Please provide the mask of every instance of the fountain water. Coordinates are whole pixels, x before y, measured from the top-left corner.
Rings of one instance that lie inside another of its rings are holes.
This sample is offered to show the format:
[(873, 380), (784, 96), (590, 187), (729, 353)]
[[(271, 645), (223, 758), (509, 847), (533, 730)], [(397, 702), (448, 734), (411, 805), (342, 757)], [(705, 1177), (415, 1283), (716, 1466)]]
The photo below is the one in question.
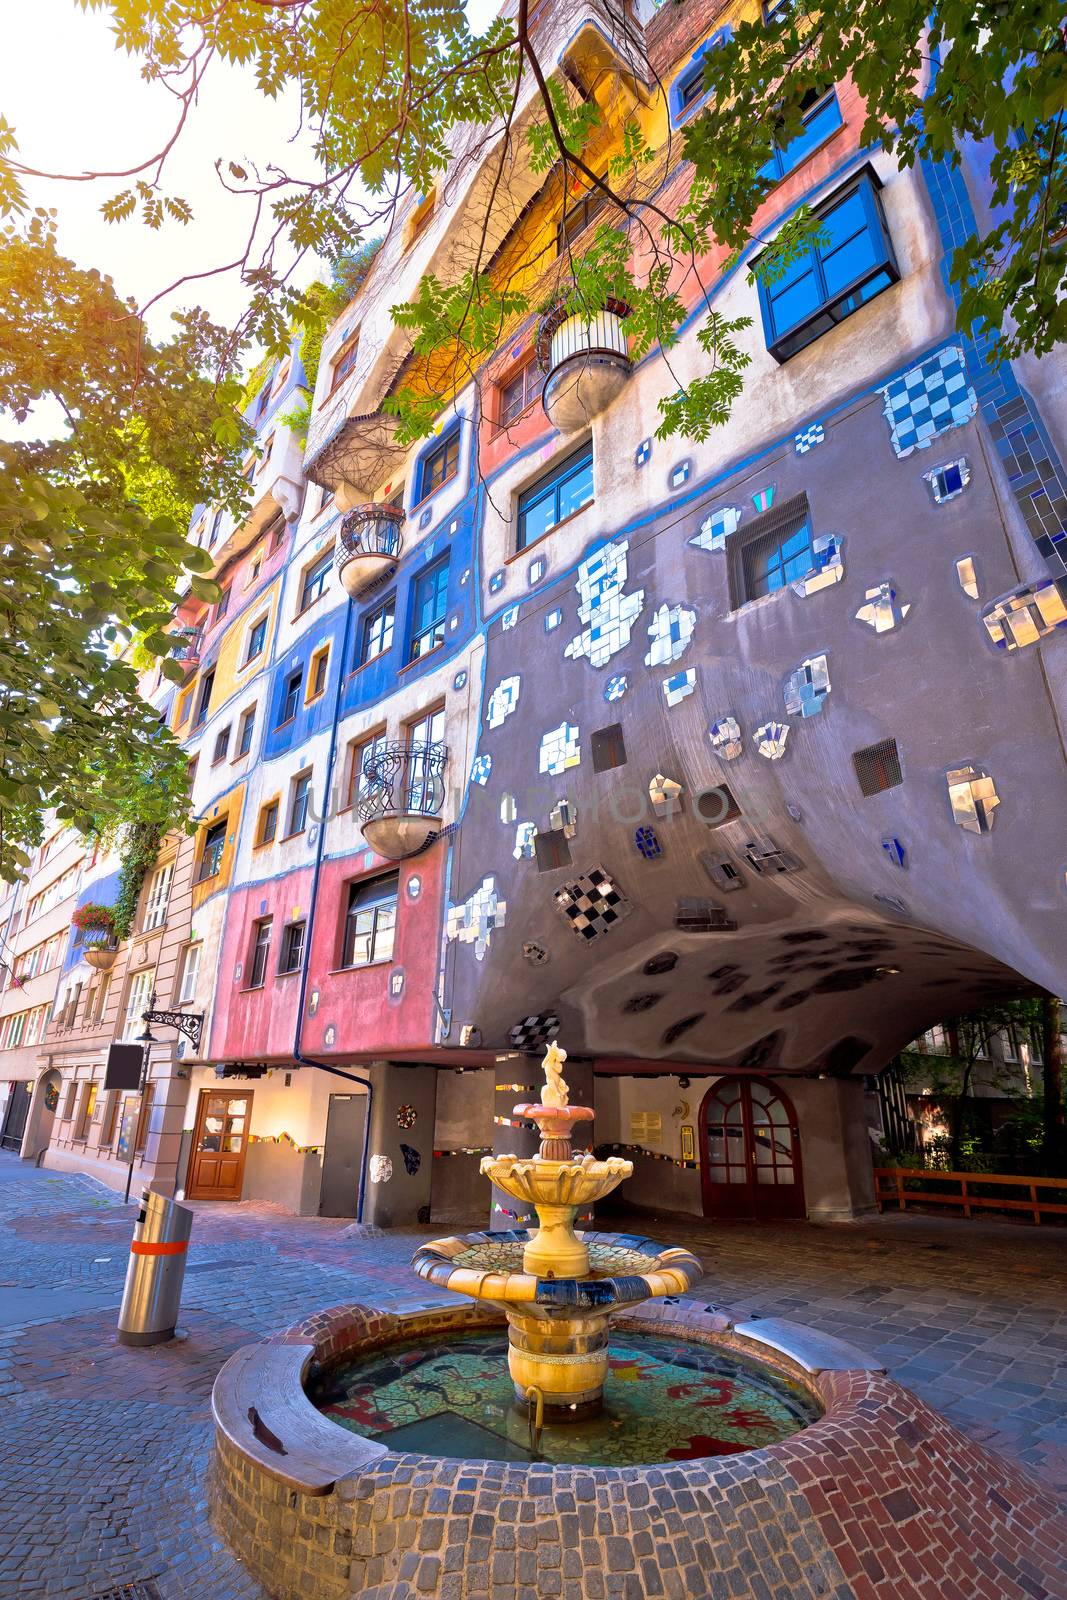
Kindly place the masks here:
[(516, 1106), (514, 1114), (537, 1123), (541, 1134), (540, 1151), (531, 1160), (505, 1155), (483, 1158), (480, 1171), (508, 1194), (535, 1206), (540, 1227), (531, 1234), (517, 1231), (444, 1239), (423, 1246), (414, 1257), (415, 1272), (438, 1286), (502, 1308), (508, 1321), (508, 1364), (517, 1399), (533, 1403), (551, 1421), (580, 1420), (596, 1413), (601, 1406), (609, 1361), (609, 1324), (615, 1311), (646, 1299), (682, 1293), (703, 1274), (699, 1261), (689, 1252), (630, 1235), (576, 1234), (577, 1212), (607, 1195), (632, 1173), (632, 1162), (615, 1157), (597, 1161), (591, 1152), (573, 1153), (571, 1133), (576, 1123), (593, 1119), (590, 1107), (571, 1105), (562, 1070), (567, 1054), (553, 1041), (543, 1060), (545, 1079), (539, 1103)]

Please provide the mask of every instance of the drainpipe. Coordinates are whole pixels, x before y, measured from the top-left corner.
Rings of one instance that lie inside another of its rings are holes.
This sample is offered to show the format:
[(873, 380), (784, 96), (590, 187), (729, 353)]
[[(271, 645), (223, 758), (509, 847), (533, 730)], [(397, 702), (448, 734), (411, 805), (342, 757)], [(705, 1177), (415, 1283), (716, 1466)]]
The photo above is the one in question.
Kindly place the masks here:
[(368, 1101), (367, 1118), (357, 1203), (357, 1222), (362, 1222), (368, 1169), (373, 1091), (373, 1084), (369, 1078), (350, 1073), (325, 1062), (307, 1057), (301, 1052), (301, 1042), (321, 870), (323, 860), (333, 771), (335, 766), (341, 703), (355, 603), (348, 597), (342, 646), (338, 663), (337, 683), (333, 704), (331, 733), (323, 791), (324, 803), (323, 815), (320, 819), (306, 927), (304, 959), (301, 970), (296, 1024), (292, 1055), (296, 1064), (315, 1068), (365, 1087)]

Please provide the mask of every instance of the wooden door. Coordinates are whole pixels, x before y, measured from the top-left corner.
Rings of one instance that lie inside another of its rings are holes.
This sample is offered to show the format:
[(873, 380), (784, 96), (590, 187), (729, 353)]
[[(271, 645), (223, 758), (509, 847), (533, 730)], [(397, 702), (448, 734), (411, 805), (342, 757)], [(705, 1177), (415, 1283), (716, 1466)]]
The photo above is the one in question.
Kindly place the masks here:
[(789, 1099), (777, 1086), (761, 1078), (722, 1078), (706, 1093), (700, 1109), (701, 1171), (705, 1215), (726, 1218), (768, 1220), (802, 1218), (806, 1215), (797, 1117)]
[(253, 1094), (249, 1091), (231, 1092), (225, 1090), (205, 1089), (200, 1092), (198, 1112), (186, 1192), (188, 1199), (240, 1200)]

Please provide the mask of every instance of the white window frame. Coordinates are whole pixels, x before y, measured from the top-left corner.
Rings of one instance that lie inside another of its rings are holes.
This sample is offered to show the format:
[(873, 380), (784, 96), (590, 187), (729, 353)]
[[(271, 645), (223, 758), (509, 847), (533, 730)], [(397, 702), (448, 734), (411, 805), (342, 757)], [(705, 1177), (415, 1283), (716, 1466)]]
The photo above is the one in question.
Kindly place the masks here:
[(174, 871), (175, 860), (171, 859), (157, 867), (149, 881), (141, 932), (150, 932), (165, 924)]
[(176, 1000), (177, 1004), (191, 1003), (195, 998), (202, 952), (202, 941), (197, 941), (186, 945), (183, 949)]
[(133, 975), (127, 1000), (122, 1033), (122, 1039), (127, 1042), (135, 1041), (137, 1035), (142, 1031), (142, 1013), (148, 1009), (155, 978), (155, 967), (145, 969)]

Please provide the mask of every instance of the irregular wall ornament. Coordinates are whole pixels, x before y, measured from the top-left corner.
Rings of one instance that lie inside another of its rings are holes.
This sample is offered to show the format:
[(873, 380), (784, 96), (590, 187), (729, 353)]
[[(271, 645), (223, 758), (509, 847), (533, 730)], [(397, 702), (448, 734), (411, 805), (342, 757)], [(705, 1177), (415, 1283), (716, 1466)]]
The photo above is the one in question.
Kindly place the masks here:
[(421, 1155), (419, 1151), (405, 1143), (401, 1143), (400, 1148), (406, 1171), (409, 1176), (415, 1176), (421, 1168)]
[(564, 720), (559, 727), (546, 732), (540, 740), (538, 772), (558, 775), (580, 763), (579, 728)]
[(976, 600), (980, 599), (980, 591), (973, 557), (968, 556), (958, 559), (955, 564), (956, 575), (961, 589), (969, 598)]
[(813, 544), (813, 567), (801, 578), (793, 581), (791, 585), (794, 593), (801, 598), (806, 598), (833, 585), (844, 577), (843, 550), (844, 538), (840, 535), (828, 534), (817, 537)]
[(926, 449), (942, 432), (969, 422), (977, 412), (977, 396), (968, 381), (963, 350), (957, 346), (950, 346), (924, 360), (878, 391), (884, 398), (884, 413), (889, 425), (892, 447), (899, 458), (906, 458), (916, 449)]
[(830, 690), (827, 656), (823, 654), (807, 658), (787, 677), (784, 688), (784, 703), (788, 714), (806, 717), (818, 715)]
[(497, 894), (494, 875), (490, 874), (484, 877), (479, 885), (464, 903), (449, 907), (446, 919), (446, 939), (473, 944), (477, 961), (483, 960), (494, 928), (505, 926), (507, 905)]
[(644, 590), (626, 593), (628, 541), (620, 539), (608, 543), (579, 565), (576, 584), (580, 599), (579, 618), (587, 626), (567, 646), (564, 652), (566, 658), (576, 660), (585, 657), (596, 669), (605, 666), (612, 656), (627, 645), (635, 622), (644, 605)]
[(682, 671), (662, 681), (662, 688), (667, 707), (672, 708), (694, 692), (696, 685), (696, 670), (691, 668)]
[(992, 829), (995, 811), (1000, 802), (993, 780), (982, 768), (969, 765), (947, 771), (946, 777), (953, 819), (960, 828), (981, 835), (988, 834)]
[(662, 774), (658, 774), (650, 781), (649, 788), (650, 801), (656, 815), (663, 817), (676, 814), (681, 808), (681, 798), (684, 792), (682, 785)]
[(599, 866), (590, 868), (588, 872), (557, 890), (553, 897), (556, 906), (574, 933), (584, 942), (589, 942), (605, 933), (633, 910), (632, 904), (609, 873)]
[(865, 604), (859, 608), (855, 614), (857, 620), (872, 628), (876, 633), (881, 634), (892, 630), (903, 622), (912, 608), (910, 603), (898, 604), (897, 592), (887, 579), (865, 591)]
[(734, 506), (725, 506), (709, 514), (701, 523), (698, 533), (689, 539), (688, 543), (696, 548), (709, 552), (722, 551), (725, 547), (726, 539), (735, 532), (741, 521), (741, 510)]
[(695, 627), (696, 611), (679, 604), (672, 607), (665, 603), (656, 610), (648, 629), (651, 645), (644, 658), (645, 664), (652, 667), (665, 665), (679, 658), (689, 646)]
[(515, 711), (520, 697), (521, 681), (520, 676), (513, 676), (503, 680), (492, 692), (487, 705), (486, 720), (491, 729), (498, 727)]
[(369, 1173), (370, 1181), (376, 1184), (389, 1182), (393, 1174), (393, 1166), (390, 1157), (375, 1153), (371, 1155), (369, 1162)]
[(709, 740), (714, 751), (724, 760), (732, 761), (741, 756), (744, 748), (740, 725), (735, 717), (729, 715), (714, 722), (709, 729)]
[(1021, 586), (990, 604), (982, 613), (982, 619), (989, 634), (997, 648), (1010, 652), (1035, 643), (1067, 624), (1067, 579), (1056, 580), (1049, 578), (1035, 584)]
[(784, 756), (789, 733), (789, 725), (772, 720), (765, 723), (756, 729), (753, 735), (753, 741), (759, 754), (769, 760), (779, 760)]

